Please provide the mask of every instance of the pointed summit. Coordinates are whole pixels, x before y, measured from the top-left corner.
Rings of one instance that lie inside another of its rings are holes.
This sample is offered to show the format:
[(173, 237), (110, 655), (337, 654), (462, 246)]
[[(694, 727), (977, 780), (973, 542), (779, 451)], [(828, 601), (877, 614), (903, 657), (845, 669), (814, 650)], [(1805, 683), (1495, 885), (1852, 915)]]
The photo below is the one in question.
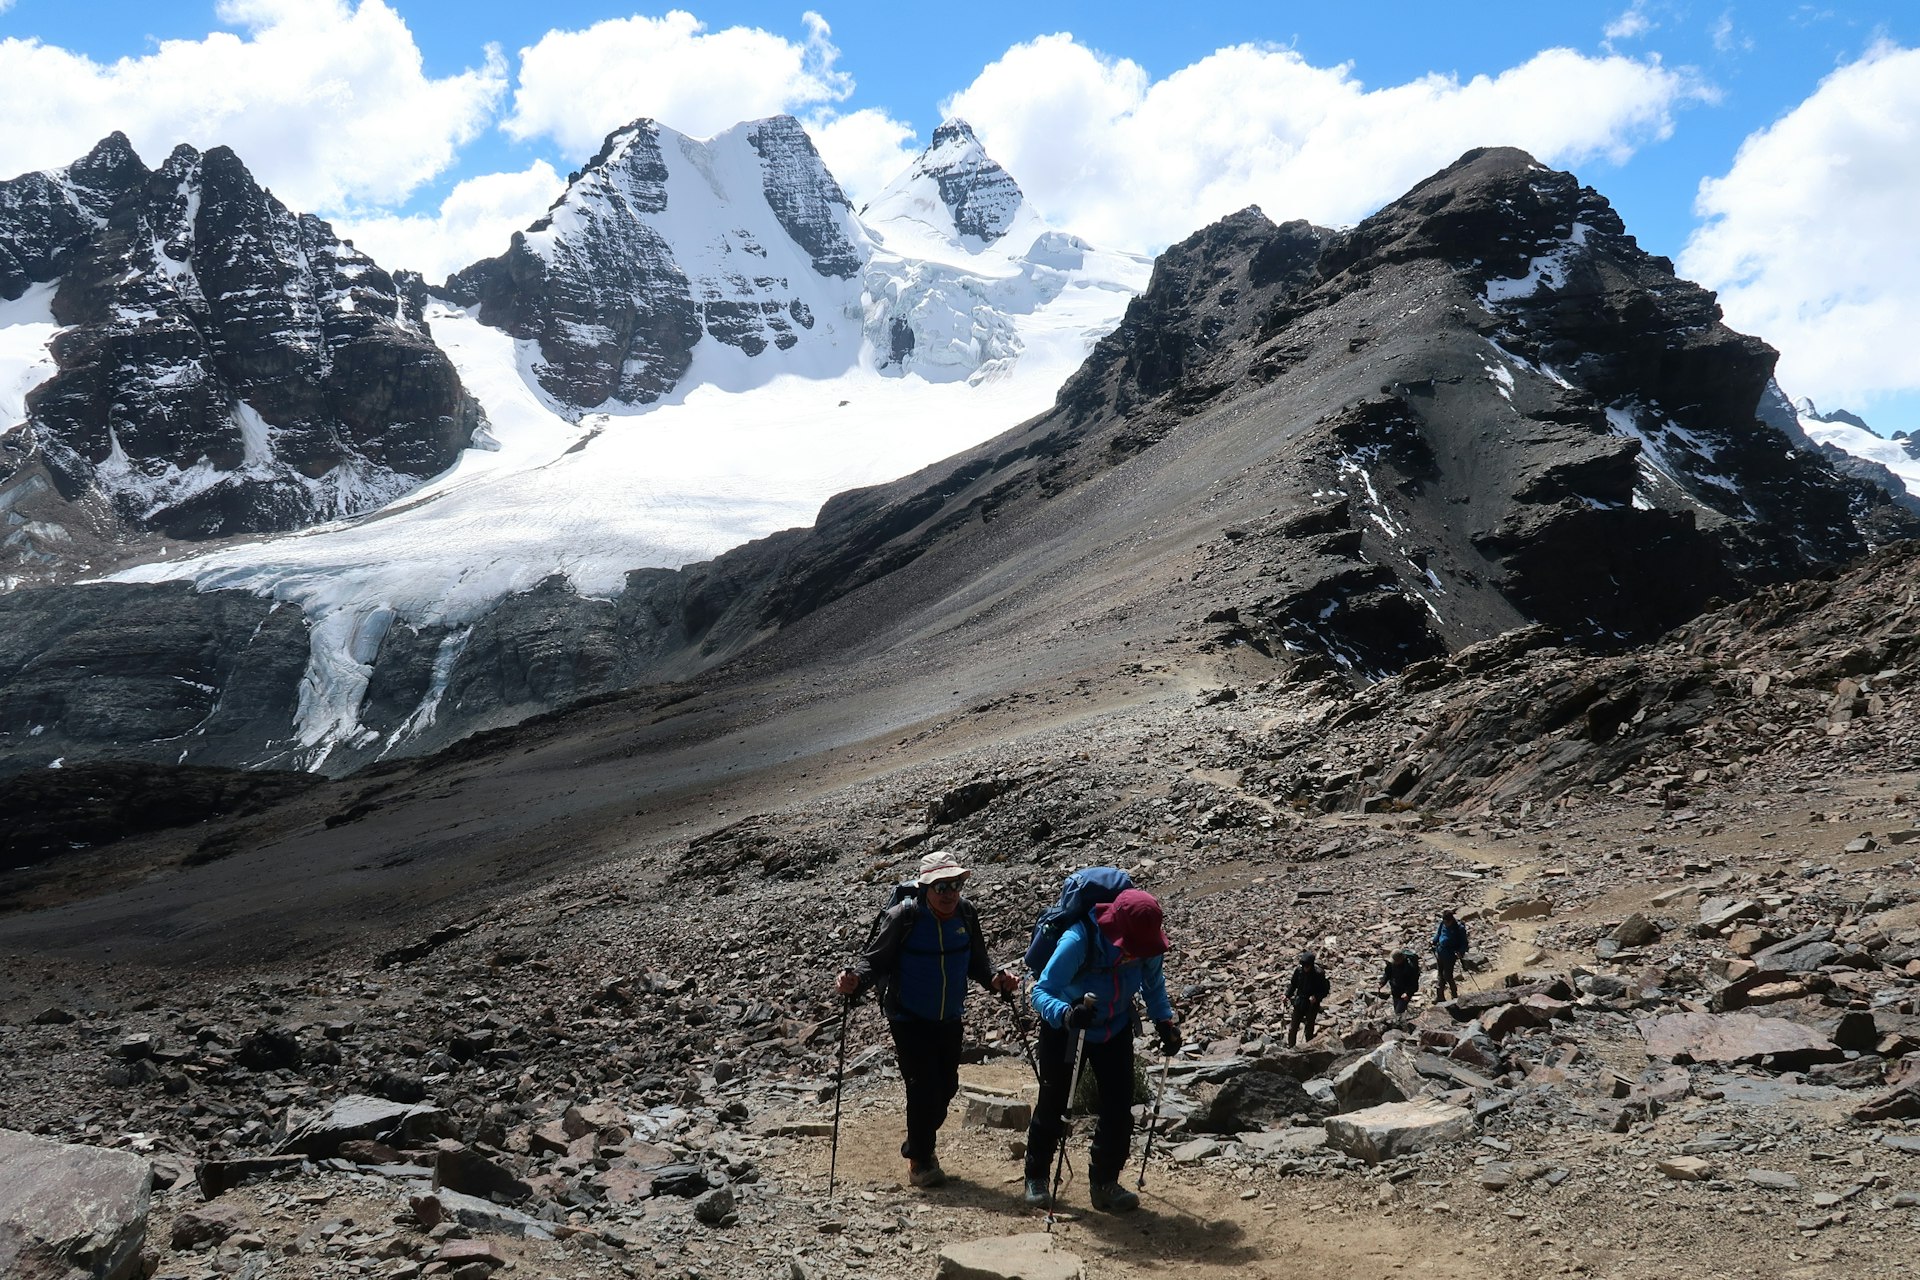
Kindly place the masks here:
[(1008, 233), (1024, 204), (1024, 196), (1015, 181), (985, 150), (965, 120), (946, 121), (935, 130), (930, 146), (862, 212), (869, 224), (910, 219), (982, 248)]

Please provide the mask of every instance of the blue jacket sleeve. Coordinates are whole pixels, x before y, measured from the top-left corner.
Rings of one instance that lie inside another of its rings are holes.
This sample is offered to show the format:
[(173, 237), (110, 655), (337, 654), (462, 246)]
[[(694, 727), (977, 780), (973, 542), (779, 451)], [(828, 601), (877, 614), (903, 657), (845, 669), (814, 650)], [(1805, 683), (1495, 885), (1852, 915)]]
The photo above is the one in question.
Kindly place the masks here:
[(1155, 957), (1142, 962), (1142, 995), (1151, 1020), (1158, 1022), (1171, 1021), (1175, 1018), (1166, 990), (1162, 957)]
[(1032, 989), (1032, 1004), (1037, 1014), (1051, 1026), (1062, 1027), (1073, 1002), (1072, 982), (1083, 966), (1086, 956), (1086, 938), (1083, 930), (1071, 927), (1063, 936), (1058, 946)]

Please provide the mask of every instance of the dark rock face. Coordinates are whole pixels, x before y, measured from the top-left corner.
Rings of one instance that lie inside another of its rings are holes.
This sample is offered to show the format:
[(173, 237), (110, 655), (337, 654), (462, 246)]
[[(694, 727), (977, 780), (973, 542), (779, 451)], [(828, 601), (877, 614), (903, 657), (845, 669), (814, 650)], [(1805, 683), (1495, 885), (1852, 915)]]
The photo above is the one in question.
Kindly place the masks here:
[(0, 185), (0, 241), (13, 255), (0, 261), (0, 292), (59, 277), (53, 314), (65, 328), (52, 347), (60, 371), (30, 396), (23, 458), (16, 444), (10, 471), (39, 462), (66, 500), (103, 496), (130, 527), (181, 539), (286, 529), (370, 509), (450, 465), (479, 423), (479, 412), (425, 328), (414, 290), (339, 240), (324, 221), (292, 213), (258, 186), (231, 150), (178, 147), (158, 171), (149, 172), (117, 134), (60, 175), (31, 174)]
[(959, 233), (991, 243), (1005, 233), (1025, 197), (1011, 176), (985, 153), (969, 126), (964, 120), (950, 120), (937, 127), (921, 166), (934, 181)]
[(124, 134), (115, 131), (67, 169), (53, 173), (30, 173), (0, 184), (0, 225), (6, 232), (0, 239), (0, 299), (17, 300), (31, 284), (55, 280), (61, 275), (72, 252), (103, 227), (117, 200), (143, 182), (148, 173)]
[(296, 610), (236, 592), (197, 593), (184, 583), (151, 585), (107, 584), (21, 590), (0, 595), (0, 773), (45, 767), (57, 759), (104, 757), (171, 763), (187, 758), (214, 764), (256, 763), (290, 735), (308, 650), (306, 627)]
[[(695, 344), (706, 335), (751, 355), (792, 348), (814, 324), (805, 281), (781, 274), (769, 263), (770, 248), (738, 227), (718, 232), (717, 246), (672, 243), (662, 231), (675, 173), (710, 185), (712, 156), (738, 146), (750, 151), (762, 171), (757, 197), (821, 279), (849, 280), (865, 262), (865, 248), (852, 238), (851, 208), (797, 121), (783, 116), (749, 123), (702, 144), (646, 119), (615, 130), (546, 216), (515, 236), (506, 254), (473, 265), (449, 278), (444, 292), (464, 305), (478, 305), (481, 321), (538, 344), (541, 354), (530, 370), (549, 394), (567, 405), (586, 410), (611, 400), (649, 404), (673, 388), (688, 369)], [(735, 190), (728, 195), (738, 204), (749, 196)]]
[(807, 251), (819, 275), (851, 279), (864, 263), (864, 255), (843, 235), (840, 219), (850, 213), (850, 204), (838, 184), (825, 167), (804, 128), (793, 117), (781, 115), (747, 125), (746, 137), (764, 165), (763, 190), (767, 203), (795, 243)]

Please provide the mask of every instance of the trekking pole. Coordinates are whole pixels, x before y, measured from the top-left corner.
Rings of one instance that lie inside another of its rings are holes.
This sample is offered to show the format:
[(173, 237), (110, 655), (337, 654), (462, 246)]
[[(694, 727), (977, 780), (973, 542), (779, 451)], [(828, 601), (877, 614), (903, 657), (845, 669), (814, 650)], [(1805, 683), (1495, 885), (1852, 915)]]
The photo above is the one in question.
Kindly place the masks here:
[(847, 1031), (854, 1005), (854, 997), (844, 997), (841, 1027), (838, 1038), (837, 1061), (835, 1081), (835, 1103), (830, 1163), (828, 1198), (832, 1199), (836, 1185), (837, 1157), (843, 1096)]
[(1163, 1053), (1159, 1087), (1155, 1095), (1152, 1113), (1148, 1128), (1148, 1135), (1141, 1159), (1141, 1166), (1135, 1190), (1144, 1189), (1147, 1164), (1150, 1157), (1161, 1109), (1161, 1103), (1166, 1089), (1170, 1060), (1170, 1055)]
[[(1083, 1065), (1087, 1030), (1083, 1026), (1078, 1034), (1068, 1090), (1061, 1110), (1061, 1128), (1052, 1188), (1049, 1198), (1046, 1224), (1048, 1233), (1052, 1231), (1072, 1130), (1071, 1114)], [(1091, 1008), (1095, 1003), (1095, 997), (1089, 993), (1083, 997), (1082, 1005)]]
[(1006, 1004), (1024, 1055), (1035, 1075), (1037, 1084), (1040, 1078), (1039, 1068), (1029, 1040), (1020, 1017), (1018, 1005), (1011, 992), (1001, 992), (1000, 997)]

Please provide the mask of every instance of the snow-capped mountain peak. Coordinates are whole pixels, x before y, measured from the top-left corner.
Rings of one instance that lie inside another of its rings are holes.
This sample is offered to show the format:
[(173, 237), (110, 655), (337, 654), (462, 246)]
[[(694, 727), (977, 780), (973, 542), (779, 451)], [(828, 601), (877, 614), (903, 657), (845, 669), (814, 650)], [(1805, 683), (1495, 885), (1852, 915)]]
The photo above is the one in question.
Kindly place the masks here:
[[(506, 253), (458, 272), (446, 285), (454, 300), (479, 306), (481, 319), (529, 343), (529, 371), (555, 402), (578, 409), (652, 404), (679, 384), (703, 342), (739, 353), (723, 361), (756, 368), (748, 383), (809, 367), (810, 349), (858, 346), (858, 275), (871, 250), (849, 204), (797, 120), (783, 116), (743, 123), (703, 141), (644, 118), (615, 130), (547, 214), (515, 237)], [(792, 360), (775, 357), (798, 348)]]
[(899, 237), (930, 238), (976, 253), (1019, 230), (1023, 212), (1031, 218), (1023, 194), (1014, 179), (988, 154), (966, 121), (955, 119), (937, 127), (930, 144), (914, 163), (861, 211), (862, 220), (897, 252), (915, 252), (912, 248), (894, 243)]

